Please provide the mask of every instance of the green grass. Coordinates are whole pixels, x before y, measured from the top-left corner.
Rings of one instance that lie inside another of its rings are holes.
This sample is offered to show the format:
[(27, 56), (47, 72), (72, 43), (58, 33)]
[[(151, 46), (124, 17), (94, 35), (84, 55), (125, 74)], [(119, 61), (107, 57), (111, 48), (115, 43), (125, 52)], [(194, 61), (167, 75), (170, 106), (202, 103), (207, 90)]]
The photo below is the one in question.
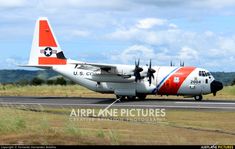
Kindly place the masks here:
[(217, 92), (217, 94), (218, 95), (214, 96), (211, 94), (205, 96), (205, 99), (235, 99), (235, 86), (225, 86), (222, 91)]
[[(26, 86), (8, 85), (0, 85), (0, 96), (51, 96), (70, 97), (101, 97), (104, 95), (89, 90), (81, 86), (77, 85), (69, 85), (65, 86), (57, 85), (50, 86), (46, 85), (38, 86), (29, 86), (31, 85)], [(106, 97), (115, 97), (111, 95), (110, 95), (106, 95)]]
[[(110, 98), (114, 98), (116, 97), (112, 94), (103, 94), (92, 91), (78, 85), (70, 85), (64, 86), (58, 85), (50, 86), (46, 85), (38, 86), (27, 86), (7, 85), (0, 85), (0, 96), (50, 96), (71, 97), (91, 97)], [(204, 99), (235, 99), (235, 86), (225, 86), (223, 90), (219, 91), (215, 97), (211, 94), (207, 95), (204, 96)], [(175, 98), (182, 99), (182, 97), (170, 96), (156, 96), (151, 95), (147, 97), (150, 98), (168, 99)]]
[(227, 111), (222, 112), (216, 111), (209, 111), (205, 112), (201, 111), (186, 110), (166, 110), (166, 119), (161, 122), (148, 122), (108, 120), (93, 119), (92, 121), (87, 118), (83, 121), (69, 120), (71, 109), (64, 108), (63, 112), (59, 109), (48, 109), (46, 108), (42, 111), (35, 112), (30, 109), (26, 109), (22, 110), (11, 107), (0, 107), (0, 144), (78, 144), (111, 144), (115, 145), (122, 144), (215, 144), (213, 143), (222, 144), (233, 144), (235, 139), (235, 122), (234, 117), (235, 113)]

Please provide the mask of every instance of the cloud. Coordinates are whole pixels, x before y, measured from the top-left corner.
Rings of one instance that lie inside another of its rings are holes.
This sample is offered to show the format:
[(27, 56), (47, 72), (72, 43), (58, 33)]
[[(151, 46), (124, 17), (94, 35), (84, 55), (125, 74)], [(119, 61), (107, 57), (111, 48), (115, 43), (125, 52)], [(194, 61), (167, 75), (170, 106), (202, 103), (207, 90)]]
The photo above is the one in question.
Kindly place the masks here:
[(201, 1), (191, 1), (191, 5), (194, 7), (205, 8), (220, 9), (224, 8), (229, 7), (235, 6), (235, 1), (233, 0), (222, 0), (224, 1), (218, 0), (205, 0)]
[(172, 23), (170, 23), (169, 26), (169, 28), (173, 29), (177, 29), (178, 27), (176, 24)]
[(123, 50), (117, 50), (122, 52), (119, 52), (119, 54), (116, 53), (116, 54), (113, 53), (110, 58), (111, 58), (112, 62), (113, 61), (119, 62), (118, 61), (122, 63), (134, 63), (135, 60), (139, 59), (143, 62), (149, 61), (149, 60), (154, 58), (155, 56), (154, 50), (151, 48), (149, 48), (143, 45), (133, 45)]
[(27, 64), (28, 60), (17, 57), (19, 58), (16, 58), (8, 57), (8, 58), (0, 60), (1, 64), (1, 66), (0, 64), (1, 69), (18, 69), (23, 68), (18, 65), (23, 65)]
[[(157, 64), (168, 65), (171, 60), (176, 61), (185, 61), (185, 65), (192, 65), (209, 69), (210, 70), (218, 70), (222, 68), (229, 70), (227, 67), (223, 66), (227, 64), (223, 62), (235, 63), (235, 35), (231, 35), (231, 36), (220, 34), (207, 30), (203, 32), (190, 31), (184, 30), (168, 20), (167, 22), (160, 27), (146, 29), (135, 27), (139, 22), (126, 28), (120, 28), (106, 36), (111, 40), (120, 40), (124, 42), (131, 43), (139, 43), (139, 46), (135, 45), (123, 50), (118, 50), (122, 53), (114, 56), (113, 60), (121, 59), (122, 62), (130, 62), (127, 60), (137, 58), (134, 56), (138, 56), (142, 55), (141, 57), (145, 62), (152, 57)], [(150, 56), (145, 54), (150, 52)], [(219, 58), (221, 63), (217, 63)], [(140, 54), (140, 50), (142, 53)]]
[(43, 5), (52, 8), (66, 8), (83, 9), (94, 9), (105, 10), (120, 11), (130, 9), (128, 8), (132, 5), (131, 4), (128, 0), (101, 0), (103, 1), (92, 0), (86, 1), (88, 0), (65, 0), (67, 1), (59, 0), (61, 1), (55, 0), (49, 0), (51, 1), (46, 0), (42, 0), (41, 3)]
[(135, 1), (137, 3), (144, 5), (153, 5), (159, 7), (177, 7), (182, 6), (188, 4), (190, 4), (190, 0), (132, 0)]
[(82, 37), (86, 37), (90, 35), (90, 32), (88, 31), (77, 30), (73, 30), (72, 35), (75, 36)]
[(182, 60), (197, 60), (199, 57), (199, 55), (197, 51), (192, 49), (188, 47), (182, 47), (182, 48), (179, 52), (178, 58)]
[(187, 6), (189, 8), (206, 8), (219, 9), (233, 6), (235, 5), (235, 1), (233, 0), (226, 0), (220, 1), (222, 0), (188, 0), (156, 0), (134, 0), (132, 1), (143, 5), (153, 5), (160, 8), (172, 7), (179, 8)]
[(145, 19), (139, 20), (137, 24), (136, 25), (137, 28), (144, 29), (149, 29), (155, 26), (160, 26), (164, 25), (167, 21), (165, 19), (153, 18), (147, 18)]
[(160, 49), (162, 50), (152, 48), (145, 45), (133, 45), (123, 50), (121, 49), (117, 50), (118, 52), (113, 53), (109, 53), (109, 54), (105, 56), (107, 57), (108, 61), (113, 61), (125, 64), (130, 64), (134, 63), (135, 60), (140, 59), (140, 60), (142, 63), (142, 65), (148, 63), (151, 58), (155, 64), (160, 65), (164, 65), (162, 66), (169, 65), (171, 60), (172, 61), (175, 63), (178, 63), (176, 64), (177, 66), (180, 61), (185, 61), (187, 62), (186, 65), (190, 65), (194, 62), (199, 60), (199, 55), (198, 51), (188, 47), (182, 47), (179, 51), (175, 53), (170, 53), (172, 52), (165, 49)]
[(26, 4), (26, 0), (0, 0), (0, 8), (8, 8), (21, 7), (25, 5)]
[(235, 37), (229, 37), (231, 38), (227, 37), (218, 37), (217, 44), (219, 48), (220, 49), (224, 52), (223, 53), (235, 54)]
[[(112, 60), (118, 63), (120, 58), (122, 63), (128, 62), (133, 65), (133, 59), (139, 57), (147, 61), (152, 57), (157, 64), (166, 65), (171, 60), (185, 59), (195, 65), (204, 65), (210, 69), (214, 69), (210, 63), (215, 62), (217, 70), (225, 69), (223, 62), (235, 63), (234, 57), (235, 53), (235, 35), (233, 31), (233, 17), (235, 4), (235, 0), (201, 0), (197, 1), (193, 0), (104, 0), (100, 1), (94, 0), (59, 0), (14, 0), (6, 1), (0, 0), (0, 40), (4, 41), (19, 42), (23, 45), (30, 45), (31, 43), (35, 20), (40, 16), (47, 16), (51, 22), (55, 33), (58, 37), (58, 41), (66, 39), (65, 45), (73, 43), (67, 47), (74, 49), (84, 49), (84, 51), (92, 51), (95, 57), (94, 62), (100, 57), (100, 53), (104, 53), (108, 51), (112, 54), (115, 49), (119, 50), (116, 54), (118, 58), (114, 56), (109, 56), (107, 61)], [(20, 49), (17, 44), (9, 44), (5, 47), (1, 45), (3, 49)], [(3, 52), (2, 55), (4, 63), (6, 57), (12, 57), (9, 53)], [(19, 53), (19, 57), (26, 57), (26, 54)], [(79, 48), (76, 47), (74, 43), (79, 43)], [(85, 42), (77, 42), (82, 38)], [(73, 54), (67, 56), (73, 56), (74, 52), (70, 52)], [(87, 52), (87, 56), (91, 53)], [(197, 60), (194, 60), (196, 56)]]

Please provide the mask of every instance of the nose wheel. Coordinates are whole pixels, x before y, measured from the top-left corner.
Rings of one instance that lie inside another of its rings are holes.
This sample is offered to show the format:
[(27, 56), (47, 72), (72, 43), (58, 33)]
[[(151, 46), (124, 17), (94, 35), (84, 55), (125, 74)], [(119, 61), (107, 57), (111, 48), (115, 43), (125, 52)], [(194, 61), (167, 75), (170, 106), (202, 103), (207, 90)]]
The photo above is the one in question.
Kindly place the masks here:
[(197, 101), (202, 101), (203, 97), (202, 95), (196, 95), (198, 96), (194, 96), (194, 99)]

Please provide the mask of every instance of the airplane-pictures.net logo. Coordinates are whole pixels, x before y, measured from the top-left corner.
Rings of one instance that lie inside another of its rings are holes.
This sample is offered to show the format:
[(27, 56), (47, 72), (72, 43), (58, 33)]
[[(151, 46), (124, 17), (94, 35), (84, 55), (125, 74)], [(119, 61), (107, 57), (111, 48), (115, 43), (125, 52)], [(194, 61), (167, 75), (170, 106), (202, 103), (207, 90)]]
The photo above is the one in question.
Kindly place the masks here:
[(75, 121), (86, 121), (105, 120), (111, 120), (126, 121), (145, 122), (164, 122), (166, 119), (166, 112), (164, 108), (160, 109), (151, 108), (147, 109), (135, 108), (128, 109), (122, 108), (99, 109), (94, 108), (80, 108), (76, 109), (72, 109), (70, 113), (69, 119)]

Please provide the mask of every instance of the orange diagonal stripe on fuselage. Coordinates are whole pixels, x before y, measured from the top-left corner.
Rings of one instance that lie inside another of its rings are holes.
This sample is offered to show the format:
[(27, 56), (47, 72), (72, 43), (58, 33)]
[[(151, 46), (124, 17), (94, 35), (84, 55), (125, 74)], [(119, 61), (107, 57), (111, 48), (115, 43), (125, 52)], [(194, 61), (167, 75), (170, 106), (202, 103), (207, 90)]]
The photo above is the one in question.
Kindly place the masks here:
[[(178, 91), (182, 84), (185, 80), (190, 74), (194, 69), (195, 71), (195, 67), (183, 67), (181, 68), (170, 76), (164, 83), (160, 89), (158, 93), (158, 94), (167, 95), (177, 95)], [(177, 77), (179, 78), (179, 82), (174, 82), (174, 78)]]

